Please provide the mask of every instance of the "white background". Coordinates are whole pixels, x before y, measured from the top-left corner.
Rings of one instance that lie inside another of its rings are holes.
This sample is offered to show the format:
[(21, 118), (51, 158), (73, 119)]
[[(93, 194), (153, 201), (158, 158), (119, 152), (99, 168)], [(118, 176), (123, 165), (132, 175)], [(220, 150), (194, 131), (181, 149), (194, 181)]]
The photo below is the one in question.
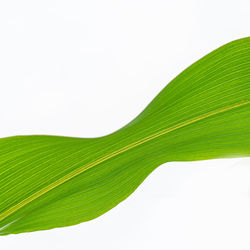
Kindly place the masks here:
[[(194, 0), (125, 0), (87, 0), (11, 1), (1, 0), (0, 8), (0, 137), (22, 134), (48, 134), (83, 137), (94, 137), (107, 134), (126, 124), (140, 112), (170, 80), (192, 63), (214, 49), (230, 41), (250, 35), (250, 0), (212, 0), (208, 1)], [(149, 250), (153, 249), (192, 250), (250, 249), (250, 159), (219, 160), (185, 163), (168, 163), (163, 165), (150, 175), (140, 187), (126, 200), (104, 215), (92, 221), (71, 227), (4, 237), (0, 237), (0, 248), (4, 250), (54, 249), (59, 250), (70, 249)]]

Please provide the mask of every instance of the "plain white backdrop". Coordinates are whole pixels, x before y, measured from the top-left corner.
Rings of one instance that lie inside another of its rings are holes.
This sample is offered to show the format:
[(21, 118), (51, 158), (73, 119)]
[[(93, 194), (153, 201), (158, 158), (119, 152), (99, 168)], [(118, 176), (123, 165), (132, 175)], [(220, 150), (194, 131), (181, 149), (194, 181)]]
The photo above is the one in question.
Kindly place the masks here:
[[(45, 134), (84, 137), (102, 136), (122, 127), (138, 114), (172, 78), (198, 59), (216, 48), (232, 40), (250, 35), (250, 0), (212, 0), (208, 1), (194, 0), (112, 0), (61, 0), (27, 1), (1, 0), (0, 8), (0, 137), (23, 134)], [(186, 250), (214, 250), (229, 249), (245, 250), (250, 248), (250, 159), (242, 159), (179, 163), (168, 163), (161, 166), (147, 178), (141, 186), (126, 200), (104, 215), (92, 221), (75, 226), (45, 231), (0, 237), (0, 248), (4, 250), (29, 250), (33, 249), (60, 250), (72, 249), (145, 250), (157, 249)]]

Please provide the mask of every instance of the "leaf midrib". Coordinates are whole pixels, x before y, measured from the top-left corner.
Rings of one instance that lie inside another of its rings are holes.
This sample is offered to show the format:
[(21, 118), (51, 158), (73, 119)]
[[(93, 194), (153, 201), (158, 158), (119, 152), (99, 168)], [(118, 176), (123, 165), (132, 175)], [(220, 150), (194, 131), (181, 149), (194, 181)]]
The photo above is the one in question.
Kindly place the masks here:
[(136, 142), (130, 144), (103, 157), (102, 157), (95, 161), (79, 168), (69, 173), (68, 174), (47, 186), (36, 192), (22, 201), (3, 212), (0, 216), (0, 221), (1, 221), (10, 215), (17, 211), (23, 207), (41, 196), (50, 191), (69, 180), (77, 176), (85, 171), (98, 165), (101, 163), (129, 150), (154, 139), (173, 131), (199, 121), (218, 114), (243, 106), (250, 104), (250, 101), (244, 101), (246, 102), (241, 102), (227, 107), (218, 109), (196, 117), (180, 123), (171, 127), (158, 132), (154, 134), (144, 138)]

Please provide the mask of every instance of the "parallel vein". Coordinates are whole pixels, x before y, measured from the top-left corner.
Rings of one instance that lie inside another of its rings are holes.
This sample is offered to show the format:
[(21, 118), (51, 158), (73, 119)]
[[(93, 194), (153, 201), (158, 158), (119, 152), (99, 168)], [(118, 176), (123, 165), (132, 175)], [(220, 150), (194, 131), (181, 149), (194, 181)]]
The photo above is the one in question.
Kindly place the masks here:
[(117, 150), (110, 154), (100, 158), (97, 160), (84, 166), (80, 167), (54, 182), (38, 191), (33, 194), (22, 201), (3, 212), (0, 216), (0, 221), (1, 221), (23, 207), (41, 196), (46, 193), (50, 191), (69, 180), (77, 176), (85, 171), (98, 165), (112, 158), (129, 150), (147, 142), (166, 134), (199, 121), (218, 114), (237, 108), (250, 104), (250, 101), (246, 101), (237, 103), (230, 106), (218, 109), (207, 113), (203, 115), (199, 116), (178, 124), (169, 128), (167, 128), (159, 132), (144, 138), (136, 142), (130, 144), (118, 150)]

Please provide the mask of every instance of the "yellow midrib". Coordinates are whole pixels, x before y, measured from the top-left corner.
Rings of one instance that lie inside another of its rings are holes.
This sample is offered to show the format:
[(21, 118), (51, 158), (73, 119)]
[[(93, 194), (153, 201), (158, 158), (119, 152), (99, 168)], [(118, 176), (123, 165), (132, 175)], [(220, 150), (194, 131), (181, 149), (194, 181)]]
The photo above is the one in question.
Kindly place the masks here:
[(204, 119), (214, 115), (228, 111), (232, 109), (240, 107), (245, 105), (250, 104), (250, 100), (236, 104), (232, 105), (228, 107), (219, 109), (197, 117), (181, 123), (154, 134), (131, 144), (125, 147), (115, 151), (112, 153), (99, 159), (98, 160), (75, 170), (70, 173), (47, 186), (33, 194), (14, 206), (10, 208), (4, 212), (0, 215), (0, 221), (4, 219), (29, 203), (46, 193), (60, 185), (69, 180), (89, 169), (113, 157), (129, 150), (148, 141), (152, 140), (160, 136), (168, 133), (188, 125), (193, 123)]

